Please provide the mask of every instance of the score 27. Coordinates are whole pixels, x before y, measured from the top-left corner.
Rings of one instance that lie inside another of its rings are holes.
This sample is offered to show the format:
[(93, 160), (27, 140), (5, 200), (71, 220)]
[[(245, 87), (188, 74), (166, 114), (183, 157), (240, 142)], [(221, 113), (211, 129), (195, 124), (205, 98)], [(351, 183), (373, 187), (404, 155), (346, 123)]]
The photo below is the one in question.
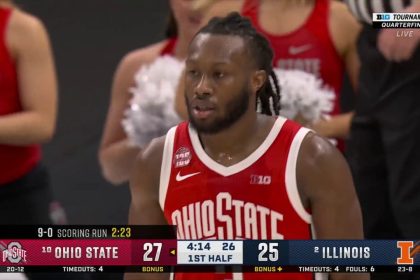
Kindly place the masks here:
[(144, 254), (143, 255), (143, 261), (145, 262), (149, 262), (153, 261), (157, 262), (161, 259), (160, 258), (162, 247), (162, 243), (156, 242), (153, 243), (147, 242), (143, 245)]

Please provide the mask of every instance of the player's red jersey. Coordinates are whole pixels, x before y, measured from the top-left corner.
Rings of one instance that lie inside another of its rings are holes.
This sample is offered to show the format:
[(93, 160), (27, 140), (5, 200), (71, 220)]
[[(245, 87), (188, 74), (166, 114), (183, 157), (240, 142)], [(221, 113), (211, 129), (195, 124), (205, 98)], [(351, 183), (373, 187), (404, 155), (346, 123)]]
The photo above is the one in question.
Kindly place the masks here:
[[(16, 71), (16, 66), (6, 44), (6, 32), (9, 21), (12, 14), (12, 10), (8, 8), (4, 8), (0, 7), (0, 117), (13, 114), (22, 111), (22, 106), (19, 93), (18, 77)], [(24, 175), (32, 169), (37, 164), (41, 157), (40, 145), (18, 146), (0, 144), (0, 185), (8, 183), (15, 180)]]
[[(197, 132), (185, 122), (170, 130), (166, 137), (161, 170), (159, 201), (169, 224), (177, 225), (179, 239), (294, 239), (311, 239), (311, 216), (301, 203), (296, 182), (296, 166), (299, 149), (302, 142), (309, 130), (285, 118), (278, 117), (271, 131), (262, 144), (249, 156), (238, 163), (228, 167), (221, 165), (208, 156), (201, 145)], [(201, 274), (176, 274), (176, 279), (312, 279), (312, 274), (258, 274), (250, 273), (232, 276), (223, 273)]]

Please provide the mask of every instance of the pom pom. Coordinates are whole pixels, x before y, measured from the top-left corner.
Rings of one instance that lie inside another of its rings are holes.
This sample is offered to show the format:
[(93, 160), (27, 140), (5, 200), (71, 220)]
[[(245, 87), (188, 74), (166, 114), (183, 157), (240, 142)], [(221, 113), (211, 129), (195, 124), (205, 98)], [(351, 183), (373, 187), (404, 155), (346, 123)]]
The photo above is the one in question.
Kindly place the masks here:
[(327, 118), (333, 109), (335, 96), (334, 92), (329, 88), (323, 85), (322, 81), (312, 74), (297, 70), (284, 70), (276, 68), (274, 71), (278, 78), (281, 89), (281, 108), (280, 115), (293, 120), (298, 114), (309, 122), (313, 122), (323, 118)]
[(125, 112), (125, 117), (122, 122), (125, 131), (132, 145), (143, 147), (154, 138), (162, 136), (173, 126), (179, 123), (181, 120), (175, 111), (174, 103), (175, 97), (175, 92), (182, 72), (184, 68), (184, 63), (170, 56), (164, 56), (157, 58), (152, 64), (142, 66), (134, 76), (135, 86), (130, 89), (132, 96), (128, 109)]

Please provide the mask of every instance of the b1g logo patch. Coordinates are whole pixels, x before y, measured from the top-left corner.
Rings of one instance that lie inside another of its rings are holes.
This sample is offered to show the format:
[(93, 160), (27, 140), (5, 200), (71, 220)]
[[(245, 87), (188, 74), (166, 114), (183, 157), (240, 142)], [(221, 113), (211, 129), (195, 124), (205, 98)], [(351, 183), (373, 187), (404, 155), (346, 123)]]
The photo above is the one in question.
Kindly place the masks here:
[(188, 165), (189, 165), (190, 161), (191, 161), (192, 155), (189, 149), (185, 147), (180, 147), (176, 152), (174, 157), (174, 161), (173, 161), (175, 168), (184, 167)]

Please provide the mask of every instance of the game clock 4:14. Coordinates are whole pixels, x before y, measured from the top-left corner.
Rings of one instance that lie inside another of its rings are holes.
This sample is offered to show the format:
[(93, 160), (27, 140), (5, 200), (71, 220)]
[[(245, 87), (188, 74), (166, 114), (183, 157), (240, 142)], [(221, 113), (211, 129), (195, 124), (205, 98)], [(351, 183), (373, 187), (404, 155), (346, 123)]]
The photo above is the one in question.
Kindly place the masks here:
[[(187, 246), (186, 248), (191, 251), (205, 251), (205, 250), (209, 251), (212, 249), (211, 244), (211, 242), (208, 242), (199, 241), (195, 242), (190, 242)], [(235, 243), (233, 242), (225, 241), (227, 242), (222, 242), (221, 245), (223, 251), (234, 251), (235, 249)]]
[(192, 251), (202, 251), (206, 250), (210, 251), (211, 249), (210, 242), (202, 243), (204, 242), (196, 242), (194, 243), (192, 242), (188, 244), (187, 249), (191, 250)]

